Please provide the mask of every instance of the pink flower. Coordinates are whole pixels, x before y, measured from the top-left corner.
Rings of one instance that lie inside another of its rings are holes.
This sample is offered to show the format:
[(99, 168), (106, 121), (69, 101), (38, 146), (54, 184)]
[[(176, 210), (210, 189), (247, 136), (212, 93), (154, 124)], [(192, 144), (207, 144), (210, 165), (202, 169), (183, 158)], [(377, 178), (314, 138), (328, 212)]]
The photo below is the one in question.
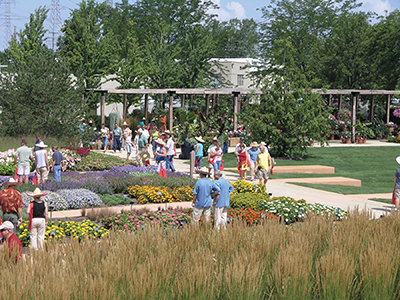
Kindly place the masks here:
[(161, 220), (164, 222), (166, 222), (166, 219)]
[(138, 220), (137, 217), (134, 221), (135, 222), (139, 221)]
[(137, 229), (138, 228), (142, 227), (140, 225), (136, 225)]
[(118, 223), (119, 221), (120, 220), (115, 220), (115, 223)]
[(127, 228), (129, 226), (126, 224), (122, 227)]
[(131, 230), (127, 230), (127, 233), (130, 234), (131, 232)]

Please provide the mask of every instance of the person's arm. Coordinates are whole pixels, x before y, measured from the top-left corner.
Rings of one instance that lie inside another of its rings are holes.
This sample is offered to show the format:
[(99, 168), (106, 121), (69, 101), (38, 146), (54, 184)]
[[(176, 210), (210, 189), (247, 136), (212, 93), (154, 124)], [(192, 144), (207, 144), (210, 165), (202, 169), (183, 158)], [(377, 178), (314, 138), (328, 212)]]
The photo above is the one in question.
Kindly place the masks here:
[(394, 175), (394, 185), (396, 185), (396, 181), (397, 179), (396, 175)]
[[(22, 206), (18, 208), (19, 218), (17, 224), (17, 226), (20, 226), (21, 225), (23, 220), (22, 215)], [(22, 198), (21, 196), (21, 200), (22, 202)]]
[(29, 216), (31, 210), (31, 206), (29, 202), (26, 212)]
[(49, 170), (49, 169), (48, 154), (46, 149), (45, 154), (45, 158), (47, 170)]
[(195, 194), (193, 195), (192, 206), (194, 207), (197, 197), (197, 194)]
[(215, 206), (217, 204), (220, 194), (218, 193), (214, 195), (216, 196), (215, 197), (213, 205)]
[(37, 167), (37, 158), (35, 154), (35, 164)]
[(46, 225), (47, 225), (48, 217), (48, 207), (46, 203), (44, 201), (45, 207), (45, 213), (44, 211)]
[(199, 148), (199, 147), (200, 146), (196, 145), (194, 150), (195, 152), (196, 155), (197, 153), (197, 152)]
[(272, 158), (270, 154), (269, 155), (269, 171), (271, 171), (273, 167), (274, 167)]
[(14, 159), (14, 165), (15, 167), (19, 158), (17, 155), (16, 155)]

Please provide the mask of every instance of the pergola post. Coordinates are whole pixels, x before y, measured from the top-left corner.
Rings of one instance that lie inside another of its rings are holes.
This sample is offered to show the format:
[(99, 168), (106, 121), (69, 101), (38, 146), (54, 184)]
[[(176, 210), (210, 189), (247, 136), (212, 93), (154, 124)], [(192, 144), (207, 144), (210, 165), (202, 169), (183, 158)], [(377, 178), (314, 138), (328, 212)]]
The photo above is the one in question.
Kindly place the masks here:
[(208, 93), (206, 96), (206, 105), (205, 114), (207, 118), (209, 114), (210, 99), (210, 95)]
[(123, 94), (123, 119), (126, 120), (127, 112), (127, 94)]
[(354, 92), (350, 93), (352, 94), (352, 133), (351, 142), (354, 143), (355, 143), (355, 132), (356, 114), (356, 107), (357, 101), (359, 94), (359, 92)]
[(215, 106), (216, 102), (215, 104), (216, 99), (216, 95), (214, 94), (213, 93), (212, 102), (212, 107), (214, 110)]
[(373, 122), (374, 120), (374, 113), (375, 99), (375, 95), (372, 95), (370, 110), (370, 121)]
[(169, 97), (169, 129), (172, 133), (173, 123), (173, 96), (175, 93), (175, 91), (168, 91)]
[(193, 99), (194, 97), (192, 93), (190, 96), (190, 106), (192, 109), (193, 105)]
[(217, 98), (217, 103), (215, 104), (219, 105), (220, 95), (218, 93)]
[(237, 92), (232, 92), (234, 96), (234, 108), (233, 125), (233, 130), (237, 130), (238, 121), (237, 117), (238, 107), (238, 97), (239, 93)]
[(330, 93), (328, 96), (328, 106), (331, 106), (332, 102), (332, 96)]
[(184, 109), (185, 107), (185, 99), (186, 95), (184, 94), (182, 94), (181, 99), (181, 108)]
[(148, 103), (149, 95), (147, 94), (145, 94), (145, 103), (144, 107), (145, 111), (145, 124), (147, 127), (148, 123)]
[(103, 91), (101, 94), (100, 115), (101, 113), (101, 124), (105, 123), (105, 94)]
[(340, 112), (342, 105), (343, 97), (344, 96), (340, 94), (339, 96), (338, 111)]
[(386, 109), (387, 107), (386, 114), (386, 124), (388, 124), (390, 120), (390, 105), (391, 97), (389, 93), (387, 96), (387, 105)]

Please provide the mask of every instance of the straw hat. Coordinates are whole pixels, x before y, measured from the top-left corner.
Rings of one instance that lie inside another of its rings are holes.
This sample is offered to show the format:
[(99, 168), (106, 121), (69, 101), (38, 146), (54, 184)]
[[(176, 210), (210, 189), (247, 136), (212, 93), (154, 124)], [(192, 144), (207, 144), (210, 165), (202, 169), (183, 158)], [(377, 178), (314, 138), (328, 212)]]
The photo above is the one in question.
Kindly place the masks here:
[(9, 181), (2, 184), (2, 186), (16, 186), (21, 185), (24, 183), (16, 181), (15, 182), (14, 178), (10, 178), (10, 180)]
[(196, 140), (202, 143), (204, 143), (205, 142), (201, 136), (199, 137), (195, 137)]
[(165, 142), (161, 139), (159, 138), (155, 140), (156, 143), (161, 145), (164, 146), (165, 144)]
[(257, 142), (252, 142), (250, 145), (250, 147), (258, 147), (259, 146)]
[(216, 136), (215, 138), (214, 136), (213, 141), (219, 141), (219, 140)]
[(123, 122), (122, 126), (129, 126), (126, 122), (125, 120), (124, 123)]
[(208, 175), (212, 175), (211, 174), (206, 167), (202, 167), (202, 168), (198, 170), (197, 168), (195, 171), (197, 173)]
[(28, 196), (36, 198), (37, 197), (45, 196), (48, 194), (43, 192), (38, 188), (36, 188), (33, 193), (31, 192), (27, 192), (27, 194)]
[(0, 230), (8, 229), (9, 230), (13, 230), (14, 228), (14, 224), (13, 226), (12, 222), (8, 221), (6, 221), (0, 226)]
[(396, 161), (399, 165), (400, 163), (400, 157), (399, 155), (396, 159)]
[(266, 146), (266, 143), (265, 142), (261, 142), (260, 145), (261, 146)]
[(47, 145), (45, 145), (43, 141), (41, 141), (41, 142), (35, 145), (36, 146), (40, 148), (45, 148), (49, 146)]
[(166, 130), (162, 133), (165, 134), (171, 135), (171, 132), (168, 130)]
[(141, 159), (146, 160), (148, 160), (150, 158), (150, 154), (149, 153), (145, 151), (146, 152), (142, 152), (140, 155)]

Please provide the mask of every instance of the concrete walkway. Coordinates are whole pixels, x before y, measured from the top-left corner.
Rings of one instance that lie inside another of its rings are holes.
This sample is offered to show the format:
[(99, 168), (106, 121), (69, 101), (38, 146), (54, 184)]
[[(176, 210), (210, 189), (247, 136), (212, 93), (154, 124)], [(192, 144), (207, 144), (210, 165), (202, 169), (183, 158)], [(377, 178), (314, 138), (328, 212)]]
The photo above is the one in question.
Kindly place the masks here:
[[(331, 206), (339, 207), (343, 209), (366, 209), (370, 211), (373, 217), (379, 217), (385, 213), (390, 213), (393, 205), (367, 200), (371, 198), (380, 198), (391, 199), (391, 193), (379, 194), (344, 195), (311, 188), (294, 185), (279, 180), (269, 179), (267, 186), (268, 193), (272, 193), (273, 197), (286, 196), (291, 197), (297, 200), (304, 199), (309, 203), (320, 203)], [(329, 147), (376, 147), (383, 146), (400, 147), (398, 143), (389, 143), (383, 140), (368, 140), (366, 144), (344, 144), (339, 140), (330, 141)], [(188, 161), (175, 158), (174, 163), (176, 170), (188, 174), (190, 170), (190, 166), (184, 163)], [(52, 217), (72, 217), (80, 215), (80, 210), (54, 212)], [(150, 210), (156, 210), (160, 207), (166, 206), (163, 204), (151, 204), (147, 205), (134, 205), (133, 207), (139, 209), (145, 207)], [(230, 181), (235, 181), (239, 179), (239, 175), (231, 172), (224, 172), (224, 178)], [(190, 202), (167, 204), (168, 208), (179, 207), (190, 207)], [(119, 152), (107, 151), (107, 155), (116, 156), (126, 158), (126, 151)], [(113, 208), (117, 214), (121, 209), (128, 210), (132, 207), (129, 205), (126, 206)], [(234, 152), (234, 148), (229, 146), (228, 153)], [(135, 153), (132, 153), (131, 159), (135, 159)], [(151, 158), (151, 164), (154, 165), (154, 160)], [(316, 144), (312, 147), (320, 147), (320, 145)], [(177, 149), (178, 157), (181, 149)], [(400, 156), (400, 148), (398, 150)], [(101, 153), (103, 151), (95, 151)]]

